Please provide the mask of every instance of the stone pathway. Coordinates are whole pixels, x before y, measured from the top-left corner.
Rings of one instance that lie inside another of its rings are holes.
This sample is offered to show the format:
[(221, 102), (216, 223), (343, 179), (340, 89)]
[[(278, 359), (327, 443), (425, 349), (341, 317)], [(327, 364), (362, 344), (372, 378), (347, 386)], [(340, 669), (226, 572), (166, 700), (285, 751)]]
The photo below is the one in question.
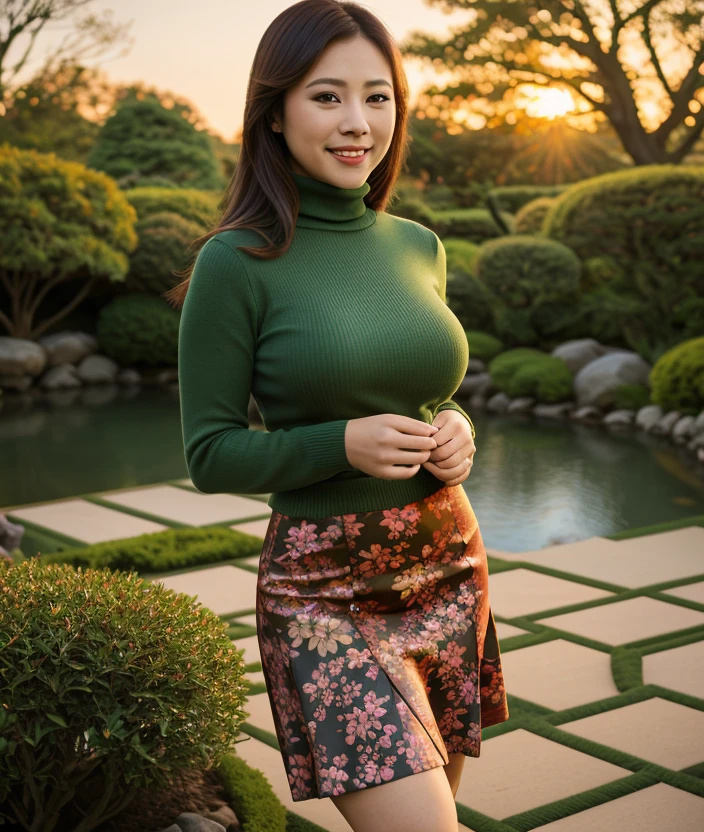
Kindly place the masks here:
[[(491, 606), (496, 619), (511, 719), (484, 731), (480, 758), (467, 758), (457, 800), (461, 832), (539, 829), (543, 832), (664, 832), (693, 832), (704, 828), (704, 527), (696, 525), (616, 541), (601, 537), (519, 553), (489, 550)], [(264, 495), (203, 495), (187, 480), (6, 509), (7, 516), (65, 544), (83, 545), (180, 527), (222, 525), (264, 538), (271, 512)], [(254, 613), (258, 556), (240, 560), (151, 578), (176, 591), (188, 593), (241, 630), (234, 642), (243, 652), (252, 688), (237, 753), (265, 773), (285, 806), (331, 832), (351, 830), (329, 800), (291, 801), (261, 668)]]

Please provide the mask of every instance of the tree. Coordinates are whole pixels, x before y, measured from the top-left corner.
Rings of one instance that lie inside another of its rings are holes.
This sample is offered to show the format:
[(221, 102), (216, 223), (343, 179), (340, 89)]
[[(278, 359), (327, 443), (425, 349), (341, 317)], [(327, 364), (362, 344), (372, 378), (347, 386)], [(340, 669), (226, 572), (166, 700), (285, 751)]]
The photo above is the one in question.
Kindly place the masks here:
[[(4, 115), (8, 107), (14, 88), (18, 87), (17, 77), (26, 65), (38, 35), (45, 26), (71, 17), (80, 8), (95, 0), (0, 0), (0, 115)], [(91, 14), (75, 24), (72, 32), (47, 56), (38, 74), (47, 76), (66, 64), (76, 64), (83, 60), (97, 57), (124, 35), (131, 24), (121, 26), (113, 25), (110, 19), (112, 12), (107, 10), (102, 20)], [(24, 50), (13, 65), (9, 65), (9, 54), (13, 46), (21, 44)], [(22, 38), (29, 40), (22, 44)]]
[[(520, 84), (568, 88), (584, 113), (608, 120), (635, 164), (680, 163), (694, 147), (704, 128), (704, 0), (548, 0), (541, 2), (506, 0), (425, 0), (430, 5), (470, 12), (470, 20), (454, 28), (447, 39), (438, 39), (415, 30), (400, 47), (404, 55), (433, 60), (436, 65), (458, 73), (462, 80), (442, 89), (434, 87), (427, 93), (444, 106), (445, 115), (471, 106), (476, 117), (488, 112), (487, 120), (502, 109)], [(661, 114), (651, 112), (652, 101), (659, 101)]]

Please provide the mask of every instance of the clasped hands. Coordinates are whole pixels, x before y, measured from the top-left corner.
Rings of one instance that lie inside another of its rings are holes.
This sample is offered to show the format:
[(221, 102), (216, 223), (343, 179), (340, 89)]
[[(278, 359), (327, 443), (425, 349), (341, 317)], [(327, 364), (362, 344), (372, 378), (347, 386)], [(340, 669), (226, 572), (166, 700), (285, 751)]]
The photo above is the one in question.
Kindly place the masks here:
[(468, 477), (473, 464), (473, 459), (476, 449), (470, 424), (464, 416), (456, 410), (447, 409), (439, 412), (432, 423), (440, 428), (433, 436), (437, 443), (437, 447), (431, 453), (428, 461), (420, 464), (448, 486), (458, 485)]

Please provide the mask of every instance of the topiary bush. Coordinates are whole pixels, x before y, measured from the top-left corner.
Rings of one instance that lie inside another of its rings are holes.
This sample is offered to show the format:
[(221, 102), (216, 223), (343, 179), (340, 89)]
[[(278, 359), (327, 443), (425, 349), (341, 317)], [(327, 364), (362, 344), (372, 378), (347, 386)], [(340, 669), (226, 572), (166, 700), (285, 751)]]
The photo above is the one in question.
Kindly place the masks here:
[(665, 410), (678, 410), (685, 415), (697, 415), (704, 407), (704, 336), (691, 339), (679, 344), (662, 355), (652, 368), (649, 376), (652, 402), (659, 405)]
[(138, 187), (123, 191), (125, 197), (134, 208), (140, 221), (151, 215), (164, 212), (174, 213), (203, 227), (211, 228), (217, 220), (219, 200), (222, 196), (217, 192), (197, 189), (150, 187)]
[[(218, 776), (228, 795), (228, 801), (241, 823), (243, 832), (287, 832), (287, 811), (273, 790), (266, 776), (261, 770), (249, 766), (235, 753), (223, 758), (217, 770)], [(246, 742), (257, 742), (257, 740), (247, 739)]]
[(570, 188), (574, 183), (556, 185), (511, 185), (495, 187), (490, 190), (488, 195), (495, 198), (501, 210), (515, 214), (527, 204), (540, 198), (555, 198)]
[(473, 266), (480, 249), (479, 245), (460, 238), (447, 238), (442, 241), (446, 251), (447, 269), (447, 283), (451, 282), (457, 274), (473, 274)]
[(435, 223), (432, 209), (419, 197), (414, 195), (408, 196), (404, 195), (401, 199), (387, 209), (390, 214), (414, 221), (422, 224), (429, 228), (434, 228)]
[(100, 310), (96, 324), (96, 335), (101, 352), (114, 360), (121, 366), (141, 365), (146, 366), (177, 366), (180, 313), (160, 297), (134, 293), (115, 298)]
[(525, 204), (515, 215), (514, 234), (531, 234), (540, 235), (543, 221), (554, 201), (554, 197), (543, 197), (533, 200)]
[(128, 287), (133, 290), (160, 296), (179, 282), (180, 278), (174, 275), (174, 271), (183, 270), (190, 262), (193, 253), (188, 250), (191, 243), (206, 232), (206, 227), (196, 222), (184, 218), (173, 212), (161, 211), (139, 220), (135, 228), (139, 239), (138, 244), (130, 259), (130, 269), (127, 280)]
[[(483, 208), (470, 208), (460, 209), (454, 208), (433, 211), (434, 223), (434, 230), (442, 237), (460, 237), (476, 244), (501, 236), (504, 232), (498, 226), (492, 216), (490, 211)], [(501, 216), (512, 232), (514, 219), (512, 214), (501, 212)]]
[(488, 369), (495, 386), (511, 398), (522, 397), (532, 397), (542, 403), (553, 403), (567, 400), (572, 396), (573, 377), (566, 364), (559, 358), (532, 348), (517, 348), (500, 354), (490, 362)]
[(639, 384), (625, 384), (616, 388), (612, 393), (613, 409), (624, 409), (636, 411), (650, 404), (650, 390), (647, 386)]
[(46, 564), (33, 558), (9, 568), (0, 564), (0, 741), (0, 819), (45, 832), (60, 828), (62, 812), (79, 812), (81, 832), (89, 832), (126, 807), (140, 788), (166, 787), (169, 774), (192, 766), (211, 767), (232, 749), (246, 716), (243, 655), (230, 641), (220, 618), (185, 594), (177, 594), (158, 583), (147, 584), (134, 573), (74, 569), (70, 565)]
[(476, 358), (486, 363), (490, 362), (494, 357), (505, 350), (505, 346), (501, 340), (495, 336), (486, 332), (469, 330), (465, 333), (467, 337), (470, 358)]

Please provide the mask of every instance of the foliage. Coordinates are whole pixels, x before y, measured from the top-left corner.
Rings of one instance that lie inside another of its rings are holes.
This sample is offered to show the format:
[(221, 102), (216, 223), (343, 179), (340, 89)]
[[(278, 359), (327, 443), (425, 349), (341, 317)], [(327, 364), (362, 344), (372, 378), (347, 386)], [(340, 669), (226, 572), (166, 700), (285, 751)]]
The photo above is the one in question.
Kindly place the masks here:
[(148, 366), (176, 366), (178, 355), (178, 340), (180, 313), (172, 307), (161, 297), (134, 293), (117, 297), (101, 308), (96, 325), (96, 335), (101, 352), (115, 361), (122, 367), (135, 365)]
[(205, 131), (199, 131), (183, 116), (178, 108), (168, 109), (153, 95), (129, 95), (119, 106), (116, 113), (106, 121), (89, 156), (89, 165), (118, 179), (138, 173), (143, 176), (162, 176), (170, 179), (181, 187), (216, 189), (225, 184), (208, 135)]
[[(463, 209), (442, 209), (434, 211), (434, 230), (442, 237), (450, 236), (461, 237), (477, 244), (500, 236), (503, 232), (497, 225), (489, 211), (483, 208), (465, 208)], [(512, 215), (502, 212), (501, 216), (511, 229), (513, 221)]]
[[(232, 753), (222, 759), (216, 772), (227, 793), (228, 802), (240, 821), (242, 832), (284, 832), (288, 829), (286, 809), (273, 790), (265, 774), (259, 769), (250, 767), (237, 754)], [(246, 738), (243, 742), (259, 742), (255, 739)]]
[(211, 227), (217, 219), (218, 204), (221, 194), (216, 191), (207, 191), (195, 189), (179, 189), (155, 187), (151, 186), (125, 190), (124, 195), (136, 211), (140, 221), (151, 215), (164, 212), (175, 213), (185, 219), (199, 224), (204, 227)]
[[(604, 313), (617, 319), (624, 343), (642, 354), (654, 353), (659, 342), (668, 347), (680, 342), (687, 332), (687, 318), (681, 307), (704, 295), (704, 271), (701, 267), (704, 257), (704, 168), (696, 166), (652, 165), (594, 178), (572, 188), (556, 199), (545, 218), (542, 233), (569, 246), (581, 260), (590, 261), (597, 250), (608, 286), (598, 286)], [(600, 273), (591, 263), (582, 291), (593, 289)]]
[(188, 248), (193, 241), (206, 232), (206, 227), (184, 218), (175, 213), (165, 211), (149, 215), (137, 222), (136, 229), (139, 239), (138, 246), (132, 254), (127, 282), (130, 289), (156, 295), (161, 295), (181, 280), (172, 273), (185, 269), (191, 258)]
[[(99, 277), (116, 283), (123, 281), (128, 268), (128, 254), (138, 243), (134, 227), (136, 214), (112, 179), (79, 163), (62, 160), (55, 153), (43, 154), (33, 150), (21, 150), (5, 144), (0, 147), (0, 220), (3, 230), (3, 244), (0, 248), (0, 274), (13, 275), (13, 280), (2, 278), (10, 299), (6, 314), (0, 310), (0, 323), (15, 337), (36, 339), (79, 304)], [(81, 288), (70, 303), (47, 320), (35, 325), (34, 319), (39, 303), (50, 290), (59, 284), (71, 280), (81, 281)]]
[[(440, 118), (447, 124), (482, 119), (492, 127), (529, 118), (517, 104), (521, 84), (545, 85), (551, 83), (570, 90), (577, 112), (571, 122), (582, 125), (585, 112), (599, 114), (591, 123), (606, 119), (636, 164), (682, 162), (703, 132), (704, 118), (700, 108), (695, 118), (689, 105), (693, 97), (703, 103), (704, 76), (701, 71), (704, 52), (701, 24), (704, 3), (700, 0), (674, 5), (665, 0), (650, 0), (636, 4), (610, 3), (609, 25), (603, 25), (600, 5), (580, 0), (543, 3), (503, 0), (444, 0), (445, 9), (462, 13), (462, 20), (446, 35), (434, 36), (415, 30), (400, 46), (403, 55), (442, 64), (454, 77), (444, 89), (434, 85), (426, 93), (431, 119)], [(554, 158), (573, 179), (589, 174), (583, 156), (570, 156), (565, 142), (557, 139), (565, 132), (561, 123), (546, 126), (556, 137), (544, 146), (555, 148)], [(654, 97), (667, 101), (658, 122), (640, 102)]]
[(34, 558), (9, 568), (0, 564), (0, 725), (0, 806), (25, 828), (51, 832), (59, 825), (62, 807), (76, 806), (85, 817), (79, 828), (88, 832), (125, 808), (141, 788), (167, 786), (169, 774), (189, 766), (216, 764), (231, 748), (246, 717), (243, 656), (225, 635), (226, 626), (216, 614), (194, 602), (195, 598), (166, 589), (160, 582), (147, 584), (134, 573), (74, 569), (70, 565), (44, 564)]
[(494, 385), (511, 398), (520, 397), (532, 397), (543, 403), (554, 403), (569, 399), (572, 393), (572, 375), (565, 363), (559, 358), (531, 348), (516, 348), (500, 354), (489, 363), (488, 369)]
[(451, 238), (442, 239), (446, 252), (447, 276), (448, 283), (452, 281), (457, 273), (472, 274), (475, 260), (480, 249), (479, 245), (460, 238)]
[(491, 361), (494, 357), (505, 350), (505, 346), (497, 337), (490, 333), (479, 331), (466, 331), (466, 335), (468, 343), (470, 359), (475, 358), (487, 363)]
[(637, 411), (651, 403), (650, 389), (646, 385), (638, 384), (625, 384), (616, 388), (612, 394), (614, 409), (623, 409)]
[(695, 415), (704, 408), (704, 336), (688, 340), (674, 347), (660, 357), (651, 370), (649, 379), (652, 391), (651, 398), (654, 403), (659, 405), (666, 411), (677, 410), (684, 414)]
[(494, 197), (501, 210), (516, 214), (527, 204), (541, 198), (553, 198), (565, 192), (572, 185), (511, 185), (498, 187), (490, 190), (488, 195)]
[(550, 197), (542, 197), (533, 200), (525, 205), (516, 213), (514, 230), (516, 234), (532, 234), (539, 235), (541, 232), (543, 221), (549, 209), (553, 204), (554, 198)]
[(55, 552), (42, 554), (42, 561), (48, 563), (67, 563), (75, 567), (94, 568), (108, 567), (127, 571), (133, 569), (143, 573), (158, 573), (215, 563), (258, 554), (261, 550), (262, 538), (232, 529), (217, 526), (200, 528), (187, 527), (140, 535), (120, 540), (112, 540), (79, 547), (65, 547)]

